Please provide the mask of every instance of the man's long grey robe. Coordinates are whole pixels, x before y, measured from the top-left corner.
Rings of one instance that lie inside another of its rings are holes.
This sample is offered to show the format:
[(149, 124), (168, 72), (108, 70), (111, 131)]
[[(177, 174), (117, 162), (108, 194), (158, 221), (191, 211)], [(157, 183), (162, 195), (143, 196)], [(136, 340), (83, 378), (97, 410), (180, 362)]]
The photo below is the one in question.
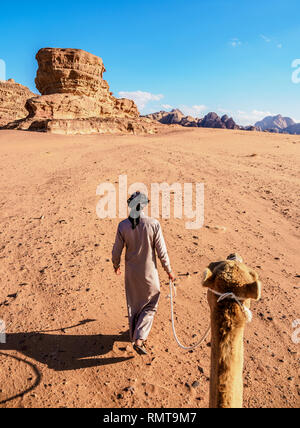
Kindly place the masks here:
[(171, 273), (171, 267), (165, 243), (160, 224), (156, 219), (153, 219), (142, 214), (140, 218), (140, 222), (136, 228), (132, 230), (132, 223), (127, 219), (121, 222), (118, 227), (116, 238), (112, 253), (112, 260), (115, 270), (119, 267), (123, 248), (126, 246), (125, 265), (125, 284), (129, 322), (130, 338), (132, 342), (138, 339), (146, 340), (150, 332), (153, 322), (154, 316), (157, 310), (160, 294), (160, 285), (157, 267), (155, 249), (164, 269), (167, 273)]

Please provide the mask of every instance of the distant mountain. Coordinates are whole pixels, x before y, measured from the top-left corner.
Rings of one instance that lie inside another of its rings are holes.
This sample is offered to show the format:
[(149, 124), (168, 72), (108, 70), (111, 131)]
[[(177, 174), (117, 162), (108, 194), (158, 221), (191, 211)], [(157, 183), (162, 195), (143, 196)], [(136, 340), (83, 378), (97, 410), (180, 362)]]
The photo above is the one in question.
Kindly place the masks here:
[(284, 129), (284, 132), (291, 134), (295, 134), (300, 135), (300, 124), (298, 123), (299, 124), (295, 124), (288, 127)]
[(203, 119), (199, 119), (199, 127), (213, 128), (230, 129), (240, 129), (240, 127), (236, 124), (232, 118), (230, 118), (226, 115), (224, 115), (220, 118), (216, 113), (212, 112), (206, 115)]
[(255, 127), (261, 130), (262, 131), (267, 131), (280, 132), (291, 126), (295, 125), (295, 124), (294, 120), (288, 117), (282, 117), (280, 114), (276, 116), (268, 116), (266, 117), (262, 120), (255, 123)]
[(203, 118), (201, 119), (190, 116), (186, 116), (178, 109), (174, 109), (169, 112), (162, 111), (155, 113), (146, 115), (145, 117), (158, 121), (163, 124), (176, 124), (187, 127), (203, 127), (210, 128), (233, 129), (241, 129), (234, 121), (233, 119), (225, 115), (220, 118), (217, 114), (213, 112), (209, 113)]
[(147, 115), (146, 117), (147, 117), (153, 120), (156, 120), (163, 124), (181, 124), (182, 120), (186, 117), (179, 109), (174, 109), (169, 112), (163, 111), (162, 111)]
[(214, 128), (253, 131), (262, 131), (278, 133), (300, 134), (300, 124), (296, 124), (293, 119), (279, 115), (275, 116), (269, 116), (258, 122), (253, 126), (240, 126), (236, 124), (234, 120), (226, 115), (219, 117), (217, 113), (211, 112), (202, 118), (195, 118), (191, 116), (186, 116), (178, 109), (174, 109), (169, 112), (162, 111), (146, 115), (145, 117), (158, 121), (163, 124), (176, 124), (187, 127), (193, 127)]

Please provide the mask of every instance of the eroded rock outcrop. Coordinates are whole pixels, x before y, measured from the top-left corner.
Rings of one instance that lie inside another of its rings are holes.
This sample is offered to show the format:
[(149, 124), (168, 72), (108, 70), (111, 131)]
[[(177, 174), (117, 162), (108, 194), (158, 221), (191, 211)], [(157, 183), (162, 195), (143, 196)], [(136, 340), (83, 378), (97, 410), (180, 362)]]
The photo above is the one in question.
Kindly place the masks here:
[[(128, 117), (135, 118), (139, 116), (138, 109), (133, 101), (124, 99), (116, 99), (110, 91), (107, 81), (103, 79), (103, 74), (106, 70), (101, 58), (91, 54), (82, 50), (70, 49), (44, 48), (39, 51), (36, 56), (39, 66), (35, 80), (37, 88), (43, 96), (57, 94), (70, 94), (74, 97), (74, 104), (78, 105), (78, 96), (87, 97), (94, 100), (91, 104), (87, 99), (83, 97), (83, 117), (80, 116), (80, 109), (76, 108), (77, 112), (75, 117), (72, 104), (73, 100), (70, 95), (67, 102), (73, 111), (72, 118), (81, 118), (86, 117), (86, 111), (90, 103), (91, 110), (88, 117)], [(63, 104), (66, 99), (62, 96)], [(67, 117), (70, 112), (66, 109)]]
[(288, 117), (283, 117), (281, 114), (274, 116), (268, 116), (263, 119), (263, 120), (256, 122), (254, 126), (260, 130), (262, 131), (279, 132), (283, 131), (287, 128), (291, 126), (295, 125), (295, 123), (293, 119)]
[(152, 120), (155, 120), (163, 124), (169, 124), (167, 125), (174, 124), (180, 124), (183, 118), (185, 117), (183, 113), (178, 109), (174, 109), (169, 112), (163, 111), (158, 112), (149, 114), (144, 117), (146, 117)]
[(0, 127), (4, 126), (13, 121), (18, 120), (24, 118), (28, 115), (28, 111), (26, 110), (25, 106), (27, 99), (36, 96), (28, 88), (22, 85), (17, 83), (12, 79), (6, 81), (0, 81)]
[(72, 49), (44, 48), (38, 51), (36, 57), (39, 67), (37, 71), (37, 75), (35, 81), (37, 88), (42, 95), (49, 95), (59, 93), (70, 93), (74, 95), (80, 95), (93, 96), (103, 87), (108, 91), (108, 87), (103, 79), (103, 75), (105, 68), (101, 58), (82, 50)]
[(240, 127), (235, 123), (233, 119), (225, 115), (221, 118), (214, 112), (208, 113), (203, 119), (195, 118), (191, 116), (186, 116), (178, 109), (174, 109), (169, 112), (162, 111), (144, 116), (151, 119), (156, 120), (163, 124), (176, 124), (187, 127), (201, 127), (210, 128), (233, 129), (240, 129)]
[(106, 132), (123, 132), (154, 133), (158, 126), (149, 120), (139, 117), (139, 112), (134, 101), (122, 98), (118, 99), (113, 96), (108, 84), (103, 78), (103, 73), (106, 72), (102, 59), (83, 50), (71, 49), (45, 48), (39, 51), (36, 56), (39, 66), (35, 80), (37, 88), (42, 95), (29, 98), (26, 103), (27, 115), (26, 119), (16, 121), (7, 125), (7, 129), (16, 129), (62, 133), (68, 134)]

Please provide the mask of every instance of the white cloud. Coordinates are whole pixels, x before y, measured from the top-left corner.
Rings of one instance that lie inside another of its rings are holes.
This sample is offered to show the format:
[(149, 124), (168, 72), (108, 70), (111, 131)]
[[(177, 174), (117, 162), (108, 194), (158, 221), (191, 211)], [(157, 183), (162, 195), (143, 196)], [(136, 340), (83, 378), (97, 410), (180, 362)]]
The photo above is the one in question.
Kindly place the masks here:
[(0, 81), (6, 81), (6, 64), (4, 60), (0, 59)]
[(276, 46), (279, 50), (280, 49), (283, 47), (283, 44), (275, 40), (273, 40), (270, 38), (262, 34), (260, 35), (261, 39), (262, 39), (267, 43), (271, 43), (272, 41), (272, 44), (276, 44)]
[(242, 43), (238, 38), (234, 38), (228, 43), (233, 47), (237, 47), (242, 45)]
[(153, 94), (149, 92), (144, 92), (139, 90), (137, 91), (130, 92), (126, 91), (120, 91), (119, 93), (120, 97), (122, 97), (130, 99), (134, 101), (137, 105), (140, 110), (143, 110), (148, 103), (152, 101), (158, 101), (165, 97), (161, 94)]
[(165, 110), (169, 110), (172, 109), (172, 106), (168, 104), (163, 104), (162, 106)]
[(236, 111), (231, 111), (226, 109), (220, 108), (218, 108), (218, 112), (232, 116), (235, 121), (237, 124), (245, 126), (250, 125), (254, 125), (256, 122), (261, 120), (267, 116), (273, 116), (274, 114), (268, 111), (258, 111), (260, 110), (244, 111), (240, 110)]
[(267, 111), (252, 110), (251, 112), (239, 111), (241, 110), (237, 111), (237, 117), (246, 124), (247, 122), (251, 124), (253, 124), (261, 120), (267, 116), (271, 116), (273, 115), (271, 112)]
[(185, 115), (189, 116), (198, 117), (200, 114), (201, 116), (206, 109), (207, 111), (207, 106), (203, 105), (195, 105), (193, 106), (181, 105), (178, 107)]
[(266, 43), (270, 43), (271, 41), (271, 39), (264, 35), (260, 35), (260, 36)]
[(298, 124), (299, 122), (300, 124), (300, 119), (297, 119), (293, 117), (292, 120), (293, 118), (294, 122)]
[(241, 125), (253, 125), (257, 122), (263, 119), (267, 116), (274, 116), (274, 114), (269, 111), (251, 110), (253, 111), (247, 112), (240, 110), (238, 110), (235, 116)]

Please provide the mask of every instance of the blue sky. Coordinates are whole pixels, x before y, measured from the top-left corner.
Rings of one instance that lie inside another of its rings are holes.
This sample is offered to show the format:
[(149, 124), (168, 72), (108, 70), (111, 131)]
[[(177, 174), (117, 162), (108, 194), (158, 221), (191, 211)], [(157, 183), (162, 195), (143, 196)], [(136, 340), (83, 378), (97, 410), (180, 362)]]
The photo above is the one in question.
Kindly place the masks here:
[(117, 0), (53, 1), (45, 3), (33, 0), (29, 2), (21, 1), (1, 2), (0, 29), (0, 58), (6, 62), (6, 75), (36, 91), (34, 81), (37, 65), (35, 59), (36, 52), (43, 47), (61, 47), (80, 48), (102, 57), (107, 70), (105, 76), (115, 96), (127, 96), (135, 99), (142, 113), (146, 113), (173, 107), (181, 108), (185, 113), (201, 117), (209, 111), (231, 114), (240, 124), (249, 124), (269, 114), (281, 113), (300, 121), (300, 84), (292, 83), (292, 72), (297, 73), (297, 68), (292, 69), (292, 62), (300, 57), (300, 0), (171, 0)]

